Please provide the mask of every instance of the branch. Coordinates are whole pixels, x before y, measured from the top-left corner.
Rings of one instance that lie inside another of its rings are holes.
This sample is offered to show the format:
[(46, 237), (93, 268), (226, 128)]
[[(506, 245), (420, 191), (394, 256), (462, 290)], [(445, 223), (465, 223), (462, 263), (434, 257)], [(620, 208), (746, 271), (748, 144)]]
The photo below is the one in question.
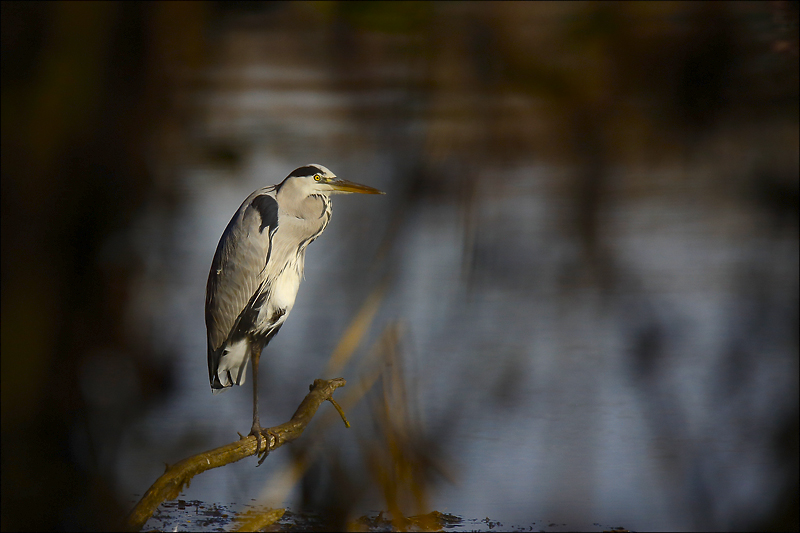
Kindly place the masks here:
[[(129, 531), (139, 531), (153, 514), (160, 503), (166, 500), (176, 499), (185, 486), (187, 486), (193, 477), (205, 471), (232, 463), (256, 454), (257, 446), (257, 436), (249, 435), (229, 444), (185, 459), (167, 468), (165, 472), (149, 489), (127, 517), (124, 528)], [(347, 383), (342, 377), (329, 380), (316, 379), (310, 387), (310, 391), (289, 421), (283, 424), (270, 428), (265, 432), (269, 435), (266, 454), (283, 445), (296, 439), (301, 435), (323, 401), (331, 401), (338, 408), (332, 397), (333, 392)], [(340, 410), (344, 422), (349, 425)]]

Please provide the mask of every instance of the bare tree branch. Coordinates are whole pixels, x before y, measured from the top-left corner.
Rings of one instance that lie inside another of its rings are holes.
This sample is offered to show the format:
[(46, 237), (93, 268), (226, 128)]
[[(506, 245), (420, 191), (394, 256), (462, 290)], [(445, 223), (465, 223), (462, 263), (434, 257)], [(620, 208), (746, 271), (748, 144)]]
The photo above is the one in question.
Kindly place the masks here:
[[(256, 436), (250, 435), (230, 444), (188, 458), (168, 467), (164, 474), (151, 486), (128, 516), (124, 525), (126, 531), (139, 531), (161, 502), (176, 498), (193, 477), (205, 471), (232, 463), (256, 454), (258, 444)], [(266, 430), (268, 437), (265, 450), (262, 436), (261, 453), (264, 454), (261, 461), (265, 459), (269, 452), (299, 437), (311, 420), (319, 407), (325, 401), (330, 401), (336, 405), (332, 397), (333, 392), (347, 383), (342, 377), (329, 380), (316, 379), (310, 387), (310, 391), (289, 421)], [(342, 419), (347, 423), (341, 410)]]

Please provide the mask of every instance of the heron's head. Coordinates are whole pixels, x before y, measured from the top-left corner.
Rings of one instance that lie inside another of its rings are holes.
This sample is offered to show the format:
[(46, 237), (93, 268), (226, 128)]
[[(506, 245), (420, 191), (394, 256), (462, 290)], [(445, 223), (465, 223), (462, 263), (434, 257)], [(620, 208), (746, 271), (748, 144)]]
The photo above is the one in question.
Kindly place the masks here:
[(281, 189), (290, 188), (301, 196), (309, 196), (313, 194), (359, 193), (368, 194), (385, 194), (381, 191), (374, 188), (338, 178), (327, 168), (318, 164), (311, 164), (299, 168), (290, 173), (281, 185)]

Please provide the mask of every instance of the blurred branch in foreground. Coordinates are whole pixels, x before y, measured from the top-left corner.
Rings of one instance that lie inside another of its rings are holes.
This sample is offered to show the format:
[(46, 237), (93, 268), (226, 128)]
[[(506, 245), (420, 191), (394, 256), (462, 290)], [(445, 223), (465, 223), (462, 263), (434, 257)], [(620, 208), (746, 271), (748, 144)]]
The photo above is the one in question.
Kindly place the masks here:
[[(249, 435), (236, 442), (187, 458), (170, 467), (148, 490), (127, 518), (125, 528), (131, 531), (139, 531), (161, 502), (171, 499), (175, 499), (194, 476), (210, 469), (226, 465), (256, 454), (259, 447), (257, 436)], [(317, 379), (291, 419), (286, 423), (267, 429), (271, 437), (259, 465), (270, 452), (279, 447), (298, 438), (310, 422), (320, 405), (325, 401), (332, 402), (348, 425), (341, 410), (332, 398), (333, 391), (347, 383), (341, 377), (330, 380)]]

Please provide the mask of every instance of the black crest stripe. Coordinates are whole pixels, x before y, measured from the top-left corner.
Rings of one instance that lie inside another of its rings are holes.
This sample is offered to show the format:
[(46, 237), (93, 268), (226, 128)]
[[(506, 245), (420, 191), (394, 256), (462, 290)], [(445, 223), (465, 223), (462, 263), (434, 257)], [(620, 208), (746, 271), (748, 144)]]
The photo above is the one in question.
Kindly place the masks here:
[(302, 177), (313, 176), (313, 175), (321, 172), (320, 169), (315, 166), (305, 166), (297, 169), (292, 172), (288, 177)]

